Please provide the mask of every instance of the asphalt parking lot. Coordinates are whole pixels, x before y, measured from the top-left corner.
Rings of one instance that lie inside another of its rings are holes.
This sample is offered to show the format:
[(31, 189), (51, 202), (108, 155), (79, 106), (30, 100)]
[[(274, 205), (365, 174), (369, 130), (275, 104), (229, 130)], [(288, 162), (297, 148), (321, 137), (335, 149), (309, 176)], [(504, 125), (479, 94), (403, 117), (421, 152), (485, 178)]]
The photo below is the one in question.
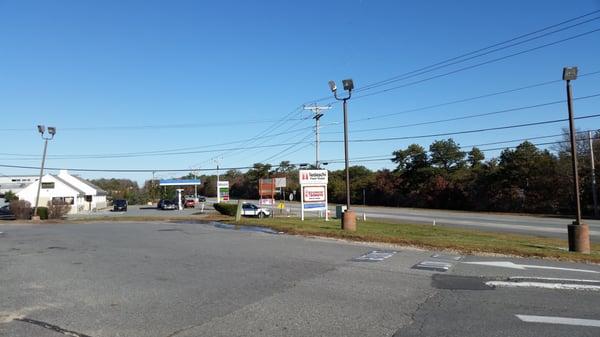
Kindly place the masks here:
[[(12, 223), (0, 224), (0, 336), (162, 336), (442, 336), (598, 336), (599, 329), (589, 325), (600, 319), (596, 306), (600, 297), (598, 291), (560, 290), (518, 288), (495, 288), (485, 285), (487, 281), (504, 280), (511, 276), (562, 278), (568, 280), (585, 278), (589, 287), (600, 281), (600, 266), (491, 257), (440, 255), (425, 250), (286, 235), (213, 223), (171, 222), (105, 222), (37, 225)], [(570, 326), (529, 323), (518, 319), (516, 315), (569, 316), (592, 321), (586, 326)], [(415, 268), (423, 260), (448, 266), (446, 271)], [(380, 252), (371, 258), (373, 249)]]

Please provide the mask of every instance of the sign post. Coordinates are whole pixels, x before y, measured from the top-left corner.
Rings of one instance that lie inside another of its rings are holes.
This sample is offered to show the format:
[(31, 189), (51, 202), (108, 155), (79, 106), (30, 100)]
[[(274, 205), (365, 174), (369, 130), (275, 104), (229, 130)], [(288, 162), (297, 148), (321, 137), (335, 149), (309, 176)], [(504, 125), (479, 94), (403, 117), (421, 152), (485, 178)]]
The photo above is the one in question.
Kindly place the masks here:
[(329, 221), (328, 208), (327, 186), (328, 182), (328, 170), (299, 170), (299, 178), (301, 189), (301, 220), (304, 220), (305, 211), (325, 211), (325, 220)]

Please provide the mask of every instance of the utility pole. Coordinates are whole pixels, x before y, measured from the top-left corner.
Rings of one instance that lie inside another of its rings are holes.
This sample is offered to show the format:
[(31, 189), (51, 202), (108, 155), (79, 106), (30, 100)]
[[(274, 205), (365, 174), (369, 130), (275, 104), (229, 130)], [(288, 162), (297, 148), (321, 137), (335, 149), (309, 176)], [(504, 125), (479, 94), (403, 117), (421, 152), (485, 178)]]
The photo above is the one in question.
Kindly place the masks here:
[(315, 143), (316, 158), (315, 163), (315, 168), (320, 169), (319, 155), (320, 139), (320, 125), (319, 120), (324, 114), (320, 112), (323, 110), (327, 110), (331, 109), (331, 106), (317, 106), (315, 102), (315, 106), (304, 106), (304, 110), (311, 110), (314, 114), (313, 119), (315, 119), (315, 134), (316, 138)]
[(219, 203), (221, 198), (220, 197), (219, 180), (220, 182), (219, 171), (219, 167), (222, 157), (216, 157), (218, 158), (214, 158), (213, 161), (216, 165), (216, 189), (217, 189), (216, 193), (217, 199), (217, 203)]
[(566, 82), (567, 100), (569, 120), (571, 156), (573, 176), (573, 189), (575, 201), (576, 220), (570, 225), (568, 225), (568, 233), (569, 251), (573, 251), (588, 254), (590, 253), (589, 226), (582, 222), (579, 182), (577, 159), (576, 138), (572, 102), (572, 93), (571, 80), (576, 80), (578, 71), (577, 67), (565, 67), (563, 70), (563, 78)]
[(595, 167), (593, 147), (593, 143), (592, 132), (588, 131), (589, 146), (591, 166), (591, 178), (592, 186), (593, 204), (594, 218), (598, 218), (599, 214), (598, 210), (597, 189), (596, 184)]

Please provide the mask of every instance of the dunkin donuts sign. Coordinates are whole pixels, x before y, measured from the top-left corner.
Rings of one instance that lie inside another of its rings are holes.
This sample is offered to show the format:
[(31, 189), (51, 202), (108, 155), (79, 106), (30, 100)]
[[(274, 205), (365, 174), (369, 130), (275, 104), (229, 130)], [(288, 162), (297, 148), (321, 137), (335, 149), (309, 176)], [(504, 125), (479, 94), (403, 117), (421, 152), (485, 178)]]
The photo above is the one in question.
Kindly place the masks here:
[(299, 180), (301, 185), (328, 185), (328, 170), (299, 170)]

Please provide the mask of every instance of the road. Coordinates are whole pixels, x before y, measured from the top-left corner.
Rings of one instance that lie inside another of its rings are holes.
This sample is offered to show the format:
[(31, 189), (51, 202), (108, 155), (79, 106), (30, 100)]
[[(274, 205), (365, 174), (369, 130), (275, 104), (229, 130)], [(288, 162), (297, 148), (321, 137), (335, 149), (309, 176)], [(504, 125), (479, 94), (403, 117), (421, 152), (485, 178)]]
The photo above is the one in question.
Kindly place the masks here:
[[(361, 206), (352, 206), (359, 217), (365, 216), (369, 219), (376, 219), (428, 225), (432, 225), (435, 219), (436, 225), (449, 226), (463, 228), (470, 228), (489, 231), (525, 234), (541, 236), (566, 238), (567, 232), (567, 226), (572, 220), (567, 218), (543, 216), (493, 213), (456, 211), (423, 209)], [(163, 217), (167, 215), (190, 215), (200, 212), (200, 208), (192, 208), (179, 211), (167, 211), (157, 210), (151, 206), (140, 206), (130, 205), (127, 213), (121, 212), (101, 211), (90, 214), (83, 214), (69, 217), (74, 219), (92, 216), (113, 216), (117, 217), (123, 215), (136, 216)], [(600, 220), (586, 220), (590, 228), (590, 234), (593, 240), (600, 240)], [(283, 214), (290, 214), (297, 217), (300, 212), (300, 204), (296, 202), (286, 202)], [(204, 213), (215, 212), (212, 204), (216, 201), (209, 199), (205, 204)], [(329, 205), (330, 213), (335, 217), (335, 205)], [(307, 212), (306, 217), (319, 216), (314, 212)], [(258, 200), (249, 200), (257, 204)], [(230, 202), (237, 202), (235, 199)]]
[[(359, 206), (351, 206), (360, 218), (364, 214), (369, 219), (380, 219), (403, 222), (432, 225), (435, 220), (436, 225), (440, 225), (464, 228), (470, 228), (498, 232), (504, 232), (566, 238), (567, 232), (567, 225), (571, 223), (573, 219), (556, 217), (527, 215), (475, 212), (441, 210), (406, 208)], [(590, 227), (590, 234), (592, 238), (600, 239), (600, 220), (584, 220)], [(298, 214), (300, 210), (300, 204), (296, 202), (287, 202), (286, 207), (294, 214)], [(330, 213), (335, 216), (335, 205), (329, 205)], [(305, 214), (308, 216), (316, 216), (315, 212)], [(251, 202), (258, 203), (255, 199)]]
[[(162, 336), (421, 336), (599, 336), (600, 314), (596, 308), (600, 297), (600, 266), (513, 258), (441, 255), (429, 251), (260, 232), (251, 229), (235, 230), (209, 223), (120, 222), (39, 225), (11, 223), (0, 224), (0, 336)], [(364, 255), (374, 250), (381, 253)]]

